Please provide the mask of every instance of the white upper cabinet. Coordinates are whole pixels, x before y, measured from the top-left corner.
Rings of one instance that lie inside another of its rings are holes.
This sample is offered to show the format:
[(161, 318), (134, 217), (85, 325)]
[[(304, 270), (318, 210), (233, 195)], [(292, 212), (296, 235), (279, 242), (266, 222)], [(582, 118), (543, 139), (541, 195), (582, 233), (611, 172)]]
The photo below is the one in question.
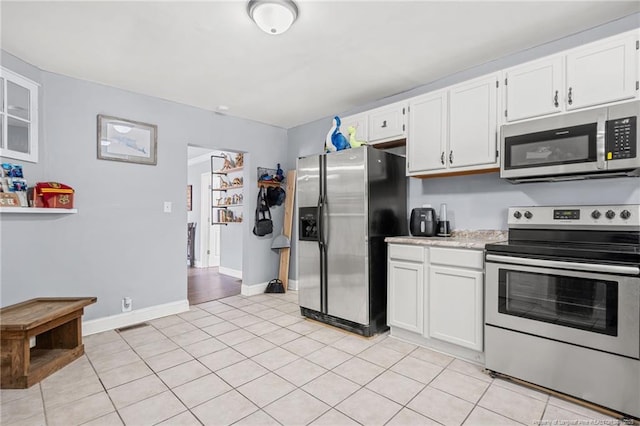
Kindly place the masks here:
[(492, 74), (454, 86), (449, 90), (449, 150), (446, 157), (450, 169), (466, 168), (472, 166), (489, 166), (497, 164), (497, 110), (498, 74)]
[(4, 68), (0, 68), (0, 156), (13, 159), (34, 162), (38, 162), (38, 84)]
[(340, 131), (349, 141), (349, 134), (348, 130), (351, 126), (355, 128), (356, 132), (355, 137), (357, 141), (368, 142), (368, 116), (366, 113), (362, 113), (342, 118), (341, 116), (341, 122)]
[(638, 31), (633, 31), (592, 43), (551, 56), (505, 70), (504, 114), (507, 122), (532, 118), (631, 99), (637, 96), (638, 64)]
[(568, 53), (566, 59), (566, 95), (567, 110), (571, 110), (616, 101), (633, 98), (636, 94), (637, 68), (637, 45), (638, 35), (636, 31), (594, 43), (573, 50)]
[(505, 117), (507, 122), (556, 113), (562, 111), (564, 96), (562, 77), (562, 56), (554, 56), (509, 69), (505, 71), (505, 84), (504, 88), (506, 100)]
[(407, 138), (407, 175), (416, 176), (486, 169), (497, 167), (497, 142), (498, 74), (491, 74), (440, 91), (427, 94), (409, 100), (409, 122), (410, 128)]
[(448, 123), (447, 112), (448, 108), (447, 99), (447, 91), (443, 90), (418, 97), (409, 101), (409, 136), (407, 140), (407, 169), (409, 174), (430, 171), (446, 169), (446, 159)]
[(406, 138), (406, 125), (405, 120), (407, 102), (399, 102), (372, 110), (368, 112), (368, 132), (369, 142), (373, 144), (383, 142)]

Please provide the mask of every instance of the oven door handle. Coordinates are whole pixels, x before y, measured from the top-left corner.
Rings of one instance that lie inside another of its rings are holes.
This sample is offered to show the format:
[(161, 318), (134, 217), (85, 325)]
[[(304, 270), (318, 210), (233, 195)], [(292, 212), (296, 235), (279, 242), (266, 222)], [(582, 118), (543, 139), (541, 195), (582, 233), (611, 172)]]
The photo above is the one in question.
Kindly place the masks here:
[(487, 254), (485, 260), (518, 265), (535, 266), (562, 269), (566, 269), (591, 272), (595, 272), (610, 273), (628, 275), (636, 275), (640, 274), (640, 268), (634, 267), (614, 265), (592, 264), (573, 262), (558, 261), (529, 258), (515, 257), (499, 255)]
[(596, 135), (596, 165), (597, 169), (606, 169), (605, 144), (605, 134), (606, 116), (602, 115), (599, 115), (597, 120)]

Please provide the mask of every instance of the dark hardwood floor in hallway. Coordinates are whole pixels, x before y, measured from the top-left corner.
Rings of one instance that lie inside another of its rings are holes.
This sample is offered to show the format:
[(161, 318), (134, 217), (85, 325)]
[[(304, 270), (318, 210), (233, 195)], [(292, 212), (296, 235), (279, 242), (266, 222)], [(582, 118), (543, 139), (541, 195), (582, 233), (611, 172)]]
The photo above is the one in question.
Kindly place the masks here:
[(218, 273), (218, 267), (204, 268), (200, 268), (188, 267), (188, 296), (189, 304), (193, 305), (228, 297), (240, 294), (241, 288), (242, 280), (237, 278)]

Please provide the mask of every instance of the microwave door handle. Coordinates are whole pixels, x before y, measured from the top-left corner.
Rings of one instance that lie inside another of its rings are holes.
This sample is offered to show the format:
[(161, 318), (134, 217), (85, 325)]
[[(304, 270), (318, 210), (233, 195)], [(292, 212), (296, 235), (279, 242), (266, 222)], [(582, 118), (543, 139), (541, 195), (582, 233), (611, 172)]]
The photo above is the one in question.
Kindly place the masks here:
[(596, 165), (598, 170), (606, 169), (605, 156), (605, 132), (606, 116), (602, 114), (599, 115), (597, 120), (596, 137), (596, 158), (597, 162)]

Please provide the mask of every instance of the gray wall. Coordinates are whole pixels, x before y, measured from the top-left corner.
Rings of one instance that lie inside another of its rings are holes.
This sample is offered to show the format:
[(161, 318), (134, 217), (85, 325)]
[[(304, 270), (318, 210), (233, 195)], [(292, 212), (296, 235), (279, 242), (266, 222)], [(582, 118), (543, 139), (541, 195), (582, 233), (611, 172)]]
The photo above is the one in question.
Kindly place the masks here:
[[(447, 203), (448, 211), (454, 229), (506, 229), (506, 209), (510, 206), (527, 205), (633, 203), (640, 203), (640, 178), (625, 178), (557, 183), (545, 183), (513, 185), (500, 179), (497, 173), (491, 174), (423, 179), (409, 178), (408, 212), (414, 207), (429, 203), (438, 210), (441, 203)], [(638, 28), (640, 21), (640, 14), (635, 14), (598, 27), (543, 45), (507, 56), (476, 67), (459, 72), (409, 91), (370, 103), (348, 111), (336, 112), (339, 116), (346, 116), (443, 88), (469, 79), (552, 54), (606, 37)], [(332, 115), (288, 130), (289, 159), (323, 152), (325, 136), (331, 125)], [(291, 279), (297, 279), (297, 263), (295, 255), (297, 236), (297, 229), (292, 244)]]
[[(132, 296), (134, 309), (142, 308), (186, 299), (186, 223), (187, 143), (207, 148), (239, 150), (249, 152), (245, 165), (250, 181), (256, 181), (255, 165), (250, 158), (261, 158), (261, 163), (274, 164), (286, 157), (286, 131), (280, 128), (212, 113), (208, 111), (38, 70), (2, 51), (2, 65), (42, 83), (40, 108), (41, 138), (40, 160), (36, 165), (23, 162), (29, 183), (41, 180), (56, 180), (70, 185), (76, 189), (75, 203), (80, 213), (73, 215), (3, 215), (0, 225), (2, 261), (0, 303), (4, 306), (34, 297), (51, 296), (98, 296), (98, 303), (86, 309), (85, 319), (99, 318), (120, 313), (120, 299), (125, 296)], [(96, 160), (96, 114), (107, 114), (158, 125), (158, 164), (154, 166)], [(270, 250), (271, 238), (256, 238), (251, 232), (252, 221), (246, 221), (238, 227), (242, 234), (244, 285), (253, 285), (265, 282), (277, 275), (279, 257)], [(255, 207), (257, 185), (247, 184), (245, 190), (245, 218)], [(173, 212), (167, 215), (162, 210), (164, 200), (173, 202)]]

